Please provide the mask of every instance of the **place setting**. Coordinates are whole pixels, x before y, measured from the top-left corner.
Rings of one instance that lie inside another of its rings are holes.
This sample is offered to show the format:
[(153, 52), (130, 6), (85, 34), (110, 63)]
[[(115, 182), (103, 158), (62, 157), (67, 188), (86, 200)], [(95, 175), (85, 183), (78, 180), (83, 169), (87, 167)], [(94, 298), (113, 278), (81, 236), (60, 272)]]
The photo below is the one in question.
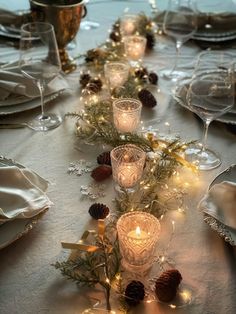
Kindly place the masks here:
[(0, 215), (0, 249), (2, 249), (20, 238), (29, 232), (40, 219), (45, 212), (53, 205), (46, 194), (48, 188), (49, 182), (30, 169), (14, 161), (0, 156), (0, 196), (1, 200)]

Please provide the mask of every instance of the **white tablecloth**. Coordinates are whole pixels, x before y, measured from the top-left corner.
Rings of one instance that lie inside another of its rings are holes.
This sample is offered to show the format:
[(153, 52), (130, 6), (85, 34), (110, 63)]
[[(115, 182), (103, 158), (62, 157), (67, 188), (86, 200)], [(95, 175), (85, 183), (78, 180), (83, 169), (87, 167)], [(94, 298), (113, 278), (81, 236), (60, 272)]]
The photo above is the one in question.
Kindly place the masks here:
[[(60, 127), (46, 133), (36, 132), (26, 128), (20, 129), (0, 130), (0, 155), (11, 158), (32, 169), (51, 182), (48, 194), (54, 205), (43, 217), (31, 232), (11, 245), (0, 251), (0, 314), (29, 314), (34, 313), (69, 314), (80, 313), (94, 302), (87, 296), (96, 294), (93, 290), (77, 288), (75, 284), (66, 280), (50, 264), (67, 257), (69, 251), (62, 251), (60, 243), (63, 240), (73, 242), (77, 241), (85, 229), (93, 225), (87, 211), (92, 202), (86, 199), (81, 200), (80, 185), (92, 182), (89, 174), (78, 177), (67, 173), (69, 163), (82, 158), (95, 163), (97, 155), (102, 151), (102, 147), (86, 146), (78, 143), (74, 133), (74, 121), (67, 118)], [(225, 242), (203, 222), (203, 218), (196, 207), (212, 179), (223, 170), (235, 162), (235, 135), (227, 131), (225, 125), (214, 122), (210, 127), (208, 141), (211, 148), (219, 152), (222, 158), (222, 165), (217, 169), (200, 174), (199, 183), (194, 182), (186, 201), (189, 208), (185, 215), (174, 213), (168, 215), (162, 227), (163, 232), (168, 234), (167, 229), (172, 218), (176, 223), (176, 230), (168, 255), (175, 260), (176, 266), (182, 274), (184, 280), (193, 290), (193, 300), (191, 305), (174, 310), (160, 304), (152, 303), (144, 308), (135, 309), (134, 313), (152, 314), (159, 313), (203, 314), (232, 314), (236, 312), (236, 250)], [(161, 90), (157, 95), (158, 105), (153, 111), (144, 110), (142, 118), (150, 123), (164, 133), (169, 132), (165, 122), (170, 122), (171, 133), (179, 134), (183, 140), (200, 139), (202, 132), (202, 126), (191, 113), (181, 108), (172, 101), (170, 95), (171, 87), (161, 79), (159, 86)], [(129, 6), (131, 12), (149, 11), (148, 3), (141, 1), (110, 1), (90, 6), (89, 18), (100, 22), (100, 28), (89, 31), (80, 30), (77, 39), (77, 49), (71, 53), (76, 54), (103, 42), (107, 35), (107, 30), (114, 20)], [(68, 96), (62, 96), (49, 105), (51, 110), (62, 114), (80, 109), (78, 74), (73, 73), (67, 78), (73, 88)], [(146, 57), (145, 62), (149, 69), (157, 70), (165, 64), (172, 62), (174, 54), (173, 43), (161, 38), (154, 52)], [(0, 118), (0, 123), (26, 121), (40, 112), (38, 108), (30, 111)], [(188, 43), (182, 50), (181, 64), (190, 65), (200, 48)], [(110, 180), (107, 186), (106, 197), (100, 200), (112, 208), (113, 188)], [(2, 60), (8, 57), (4, 48), (0, 48)]]

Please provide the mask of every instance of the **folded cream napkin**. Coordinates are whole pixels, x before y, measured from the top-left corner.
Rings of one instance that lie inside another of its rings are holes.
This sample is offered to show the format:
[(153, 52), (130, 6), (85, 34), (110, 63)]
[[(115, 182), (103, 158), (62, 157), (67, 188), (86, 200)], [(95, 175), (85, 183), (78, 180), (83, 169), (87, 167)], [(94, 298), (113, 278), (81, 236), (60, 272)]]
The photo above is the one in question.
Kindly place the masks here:
[(12, 25), (19, 26), (26, 22), (30, 20), (31, 14), (28, 12), (22, 12), (22, 14), (21, 14), (17, 12), (10, 11), (6, 9), (0, 8), (0, 24), (7, 25)]
[(49, 199), (45, 193), (48, 186), (48, 182), (35, 173), (30, 170), (26, 168), (19, 168), (15, 166), (7, 166), (3, 167), (0, 167), (0, 223), (5, 222), (11, 219), (20, 218), (30, 218), (36, 215), (53, 204)]
[[(26, 101), (32, 98), (39, 97), (39, 91), (37, 87), (33, 81), (23, 76), (20, 71), (19, 67), (16, 65), (9, 68), (5, 68), (0, 70), (0, 106), (12, 105), (16, 105), (15, 99), (20, 96), (24, 96)], [(45, 90), (45, 96), (53, 93), (64, 88), (67, 88), (68, 86), (64, 79), (60, 76), (58, 76), (48, 84)]]
[(201, 201), (199, 205), (200, 210), (209, 215), (213, 217), (226, 226), (227, 226), (236, 230), (236, 183), (225, 181), (221, 182), (221, 183), (213, 185), (206, 195)]

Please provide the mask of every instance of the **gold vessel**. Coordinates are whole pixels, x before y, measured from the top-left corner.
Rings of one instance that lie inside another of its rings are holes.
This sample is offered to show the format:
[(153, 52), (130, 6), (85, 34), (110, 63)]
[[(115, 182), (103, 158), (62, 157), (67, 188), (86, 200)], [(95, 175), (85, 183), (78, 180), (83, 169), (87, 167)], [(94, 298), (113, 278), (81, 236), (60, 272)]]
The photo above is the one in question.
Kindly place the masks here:
[(30, 0), (30, 4), (33, 18), (36, 21), (46, 22), (51, 23), (54, 27), (56, 37), (58, 45), (62, 68), (65, 73), (69, 73), (75, 70), (76, 66), (75, 62), (68, 54), (65, 48), (67, 44), (73, 40), (77, 33), (79, 29), (81, 20), (85, 15), (86, 9), (85, 11), (84, 1), (80, 0), (69, 0), (65, 1), (61, 0), (55, 0), (51, 1), (43, 0)]

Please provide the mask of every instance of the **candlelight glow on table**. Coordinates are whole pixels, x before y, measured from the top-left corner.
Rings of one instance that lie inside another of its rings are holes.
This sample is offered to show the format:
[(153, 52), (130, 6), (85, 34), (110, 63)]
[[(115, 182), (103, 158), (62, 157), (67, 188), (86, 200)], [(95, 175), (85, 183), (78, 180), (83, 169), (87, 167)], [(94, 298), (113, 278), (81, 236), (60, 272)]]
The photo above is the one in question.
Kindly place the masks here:
[(125, 36), (124, 38), (124, 42), (125, 54), (127, 58), (127, 59), (130, 63), (131, 66), (136, 66), (141, 63), (144, 56), (147, 42), (147, 40), (146, 38), (142, 36), (135, 35), (133, 36)]
[(120, 24), (120, 31), (122, 36), (126, 36), (135, 34), (137, 27), (137, 16), (135, 15), (128, 15), (128, 14), (121, 17)]
[(119, 62), (109, 62), (104, 65), (104, 72), (106, 80), (110, 90), (112, 91), (113, 89), (123, 85), (127, 80), (129, 75), (129, 65), (125, 63)]
[(113, 118), (116, 129), (120, 132), (122, 132), (127, 133), (125, 132), (133, 133), (137, 130), (138, 126), (139, 126), (141, 113), (142, 105), (140, 101), (135, 99), (129, 98), (121, 98), (123, 99), (118, 99), (113, 102)]
[(122, 258), (121, 262), (124, 268), (132, 272), (144, 272), (148, 270), (152, 265), (154, 257), (155, 252), (155, 248), (159, 237), (160, 231), (160, 223), (156, 217), (148, 213), (144, 212), (135, 211), (124, 214), (120, 217), (117, 223), (117, 228), (119, 240), (120, 250)]
[(113, 178), (118, 185), (123, 188), (132, 190), (132, 189), (138, 182), (141, 179), (143, 171), (145, 160), (146, 155), (144, 151), (140, 148), (136, 146), (131, 144), (126, 145), (118, 146), (111, 151), (111, 159)]

